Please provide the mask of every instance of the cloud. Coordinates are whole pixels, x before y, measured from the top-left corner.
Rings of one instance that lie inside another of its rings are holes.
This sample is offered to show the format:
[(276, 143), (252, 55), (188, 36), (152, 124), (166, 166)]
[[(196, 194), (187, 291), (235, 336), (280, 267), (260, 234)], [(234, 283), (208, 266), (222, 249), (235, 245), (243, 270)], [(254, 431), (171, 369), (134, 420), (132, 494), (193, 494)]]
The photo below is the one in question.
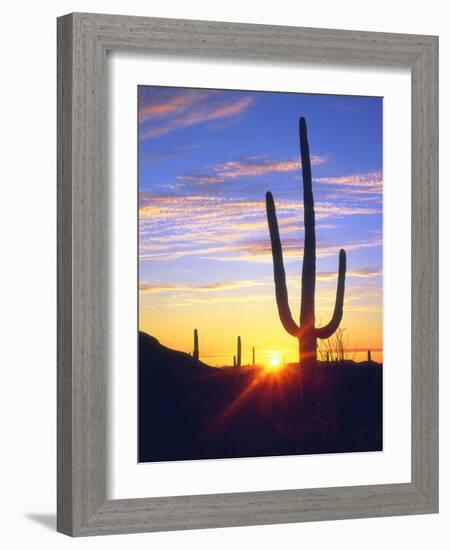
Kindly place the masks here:
[[(230, 161), (216, 165), (203, 172), (194, 172), (177, 176), (180, 180), (199, 185), (222, 183), (228, 180), (245, 177), (252, 177), (266, 175), (272, 173), (285, 173), (301, 170), (301, 163), (299, 159), (272, 159), (265, 157), (250, 157), (246, 159), (237, 161)], [(323, 164), (327, 162), (327, 157), (315, 155), (311, 157), (311, 164), (315, 166)]]
[(191, 175), (177, 176), (177, 179), (180, 179), (186, 182), (203, 185), (206, 184), (220, 183), (225, 181), (223, 177), (219, 177), (211, 175), (204, 175), (198, 174), (200, 175)]
[[(290, 172), (300, 170), (301, 164), (300, 159), (275, 160), (264, 158), (253, 157), (245, 161), (231, 161), (218, 166), (215, 169), (216, 173), (224, 178), (235, 178), (245, 176), (258, 176), (278, 172)], [(320, 165), (327, 162), (326, 156), (316, 156), (311, 156), (311, 165)]]
[[(138, 137), (142, 140), (155, 138), (175, 130), (203, 123), (225, 119), (237, 116), (249, 108), (253, 101), (253, 97), (247, 96), (228, 99), (226, 95), (216, 92), (201, 92), (193, 90), (188, 90), (178, 97), (176, 96), (163, 103), (153, 105), (148, 103), (139, 108), (144, 114), (140, 118), (141, 126)], [(142, 125), (156, 120), (161, 117), (165, 119), (158, 124), (143, 129)]]
[(315, 178), (314, 181), (319, 183), (332, 184), (354, 186), (369, 185), (369, 186), (382, 184), (382, 176), (381, 172), (371, 172), (366, 174), (356, 174), (347, 176), (333, 177), (329, 177)]
[[(240, 280), (224, 281), (207, 284), (162, 284), (158, 283), (142, 282), (139, 287), (139, 292), (143, 294), (170, 293), (186, 292), (193, 293), (207, 293), (252, 288), (250, 287), (273, 286), (273, 278), (268, 279), (254, 280)], [(381, 275), (381, 270), (377, 268), (367, 268), (347, 271), (346, 276), (358, 278), (372, 278)], [(334, 281), (338, 275), (337, 271), (333, 272), (324, 272), (318, 271), (316, 275), (317, 280), (326, 281)], [(295, 284), (299, 281), (299, 276), (292, 276), (287, 279), (288, 284)]]
[[(225, 304), (236, 303), (247, 303), (254, 306), (261, 303), (273, 304), (275, 300), (273, 276), (256, 279), (231, 280), (215, 282), (208, 284), (187, 284), (182, 282), (174, 284), (167, 284), (144, 282), (140, 283), (139, 292), (142, 297), (148, 297), (153, 304), (164, 302), (164, 307), (173, 308), (221, 303)], [(345, 299), (345, 311), (364, 311), (380, 309), (381, 289), (369, 286), (357, 286), (351, 283), (347, 288)], [(320, 312), (323, 313), (334, 308), (335, 300), (335, 287), (337, 276), (337, 271), (332, 273), (323, 271), (317, 271), (317, 281), (323, 283), (316, 298), (316, 303)], [(361, 268), (347, 271), (347, 283), (352, 277), (368, 279), (377, 277), (382, 274), (380, 268)], [(287, 279), (287, 284), (293, 296), (299, 293), (300, 275), (289, 275)]]
[[(155, 260), (168, 261), (187, 257), (225, 261), (271, 262), (271, 252), (264, 198), (256, 200), (225, 197), (216, 195), (212, 196), (191, 195), (187, 196), (156, 196), (141, 192), (139, 215), (139, 252), (141, 261)], [(285, 259), (299, 259), (303, 245), (303, 208), (300, 201), (282, 199), (277, 202), (277, 213)], [(328, 227), (331, 220), (360, 215), (372, 215), (381, 213), (381, 209), (365, 206), (344, 206), (333, 203), (324, 203), (316, 206), (317, 228)], [(342, 242), (337, 245), (324, 243), (322, 238), (318, 245), (317, 254), (322, 257), (338, 253), (342, 245), (348, 250), (381, 245), (380, 235), (370, 235), (367, 241)]]
[(147, 102), (141, 98), (139, 108), (139, 122), (142, 124), (149, 120), (153, 120), (159, 118), (175, 113), (179, 113), (183, 112), (189, 107), (197, 103), (202, 99), (207, 97), (206, 93), (196, 90), (186, 90), (176, 94), (156, 94), (153, 101)]
[(357, 207), (349, 205), (338, 205), (330, 203), (323, 203), (319, 205), (315, 205), (316, 220), (332, 218), (339, 218), (348, 216), (381, 214), (382, 212), (380, 208), (366, 207), (361, 206)]
[(163, 284), (141, 283), (139, 287), (139, 292), (143, 294), (149, 294), (171, 292), (198, 292), (202, 293), (207, 292), (226, 291), (252, 287), (264, 285), (266, 283), (256, 280), (237, 280), (233, 281), (220, 282), (202, 285), (178, 284)]
[[(359, 269), (348, 270), (346, 273), (346, 277), (360, 278), (367, 279), (377, 277), (382, 275), (381, 269), (377, 268), (363, 268)], [(337, 279), (338, 274), (336, 270), (335, 272), (317, 272), (316, 276), (317, 280), (328, 281)]]
[(354, 194), (381, 194), (383, 189), (383, 176), (381, 171), (376, 171), (363, 174), (357, 174), (335, 177), (328, 177), (314, 178), (314, 183), (337, 186), (347, 188), (347, 192)]
[(214, 304), (224, 304), (228, 305), (232, 303), (244, 303), (248, 305), (245, 307), (251, 307), (263, 303), (273, 303), (273, 291), (266, 294), (237, 294), (233, 295), (229, 294), (223, 295), (217, 294), (205, 296), (199, 295), (167, 295), (165, 302), (165, 307), (169, 308), (192, 307), (192, 306), (205, 305), (210, 306)]
[(206, 106), (202, 109), (190, 113), (183, 121), (183, 125), (188, 126), (203, 122), (217, 120), (222, 118), (226, 118), (240, 114), (241, 112), (249, 107), (253, 100), (251, 97), (244, 97), (233, 101), (213, 106)]
[[(175, 246), (169, 247), (162, 251), (149, 245), (149, 250), (141, 250), (139, 257), (141, 261), (148, 260), (172, 260), (189, 257), (219, 261), (242, 261), (272, 263), (271, 245), (268, 239), (262, 239), (258, 241), (237, 242), (230, 245), (205, 246), (200, 243), (192, 243), (191, 247), (182, 249)], [(378, 241), (360, 241), (334, 245), (317, 246), (317, 257), (322, 258), (339, 254), (340, 249), (344, 248), (347, 252), (356, 250), (381, 247), (382, 243)], [(292, 239), (283, 240), (283, 255), (285, 261), (298, 260), (302, 257), (303, 243), (301, 239)], [(354, 271), (352, 276), (368, 278), (372, 275)], [(327, 273), (323, 278), (331, 277), (331, 273)]]
[[(265, 262), (272, 262), (272, 252), (269, 238), (242, 243), (228, 251), (234, 254), (230, 256), (225, 255), (221, 258), (216, 257), (215, 259), (226, 261), (244, 259), (248, 261)], [(316, 250), (317, 257), (322, 258), (330, 256), (338, 255), (341, 248), (345, 248), (346, 252), (369, 248), (376, 248), (382, 246), (382, 240), (366, 240), (335, 244), (318, 244)], [(286, 261), (293, 260), (299, 260), (303, 254), (303, 239), (290, 237), (292, 238), (283, 239), (283, 256)], [(321, 276), (325, 278), (332, 275), (328, 273)], [(364, 276), (360, 271), (359, 276)], [(358, 275), (356, 271), (354, 277)]]

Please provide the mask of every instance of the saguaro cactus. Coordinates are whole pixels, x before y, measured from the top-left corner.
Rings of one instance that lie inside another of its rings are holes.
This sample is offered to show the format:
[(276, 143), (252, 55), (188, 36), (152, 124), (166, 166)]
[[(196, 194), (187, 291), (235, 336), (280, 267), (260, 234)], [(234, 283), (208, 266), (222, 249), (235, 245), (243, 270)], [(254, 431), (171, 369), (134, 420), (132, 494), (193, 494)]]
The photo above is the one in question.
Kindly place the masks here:
[(314, 202), (312, 188), (311, 167), (306, 122), (302, 116), (299, 122), (300, 145), (303, 181), (304, 231), (304, 251), (302, 273), (300, 321), (299, 325), (294, 321), (289, 308), (285, 271), (274, 200), (271, 192), (266, 192), (266, 209), (271, 241), (274, 270), (274, 276), (277, 305), (280, 319), (285, 330), (299, 340), (299, 355), (302, 366), (310, 366), (315, 367), (317, 363), (317, 339), (328, 339), (337, 329), (342, 319), (345, 284), (346, 262), (346, 252), (341, 248), (339, 255), (339, 271), (335, 306), (332, 318), (328, 324), (322, 327), (315, 327), (315, 295), (316, 273), (316, 246)]
[(237, 367), (241, 367), (241, 338), (242, 337), (238, 336), (237, 341), (237, 360), (236, 365)]
[(198, 333), (197, 329), (194, 329), (194, 343), (193, 358), (198, 361), (199, 359), (199, 350)]
[(372, 361), (371, 356), (371, 352), (372, 351), (368, 350), (367, 355), (367, 359), (370, 364)]
[(236, 357), (234, 354), (233, 359), (233, 367), (236, 367)]
[(254, 367), (255, 363), (255, 347), (252, 347), (252, 364)]

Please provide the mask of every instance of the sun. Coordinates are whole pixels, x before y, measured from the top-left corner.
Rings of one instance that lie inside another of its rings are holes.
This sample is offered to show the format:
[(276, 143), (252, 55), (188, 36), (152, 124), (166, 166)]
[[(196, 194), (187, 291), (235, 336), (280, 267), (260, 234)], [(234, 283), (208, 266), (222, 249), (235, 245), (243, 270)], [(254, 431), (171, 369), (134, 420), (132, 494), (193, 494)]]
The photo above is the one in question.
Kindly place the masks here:
[(281, 367), (282, 363), (280, 355), (276, 353), (272, 353), (269, 358), (268, 363), (268, 368), (275, 370), (279, 369)]

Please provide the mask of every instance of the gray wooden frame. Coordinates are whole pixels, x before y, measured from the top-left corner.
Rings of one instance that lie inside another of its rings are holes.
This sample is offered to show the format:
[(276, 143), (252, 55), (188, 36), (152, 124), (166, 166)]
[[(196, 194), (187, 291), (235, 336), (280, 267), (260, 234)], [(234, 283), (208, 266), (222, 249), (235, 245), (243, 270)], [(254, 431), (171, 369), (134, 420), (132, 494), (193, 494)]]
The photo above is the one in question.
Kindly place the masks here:
[[(58, 484), (57, 527), (59, 531), (74, 536), (281, 523), (367, 517), (433, 513), (438, 511), (438, 37), (379, 33), (75, 13), (58, 18)], [(108, 183), (106, 169), (106, 54), (108, 50), (132, 50), (157, 54), (204, 56), (343, 64), (385, 65), (411, 68), (412, 75), (412, 478), (411, 483), (118, 500), (107, 500), (106, 409), (108, 318), (107, 286), (108, 222)]]

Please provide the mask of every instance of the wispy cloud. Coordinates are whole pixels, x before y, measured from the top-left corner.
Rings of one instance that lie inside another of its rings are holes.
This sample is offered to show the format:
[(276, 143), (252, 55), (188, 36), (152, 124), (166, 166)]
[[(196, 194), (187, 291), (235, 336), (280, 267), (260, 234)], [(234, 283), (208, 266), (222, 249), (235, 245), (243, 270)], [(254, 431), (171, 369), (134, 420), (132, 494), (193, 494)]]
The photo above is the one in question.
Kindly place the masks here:
[(253, 103), (253, 98), (249, 96), (238, 96), (230, 97), (217, 91), (184, 90), (176, 95), (172, 95), (162, 101), (154, 101), (152, 97), (141, 100), (139, 116), (140, 126), (139, 136), (141, 140), (155, 138), (175, 130), (213, 121), (217, 121), (237, 116), (247, 109)]
[[(139, 286), (139, 292), (142, 294), (160, 294), (164, 293), (173, 294), (186, 293), (185, 296), (189, 294), (199, 294), (232, 291), (257, 287), (268, 287), (270, 290), (273, 286), (273, 278), (268, 278), (264, 279), (249, 279), (221, 281), (207, 284), (185, 284), (181, 283), (173, 284), (166, 284), (146, 282), (141, 282)], [(356, 269), (347, 271), (347, 278), (351, 277), (368, 279), (381, 275), (381, 270), (376, 268), (367, 268), (365, 269)], [(317, 280), (324, 281), (334, 281), (337, 277), (337, 272), (330, 272), (320, 271), (316, 273)], [(290, 276), (287, 280), (288, 285), (297, 285), (300, 276)], [(364, 293), (369, 291), (364, 287)]]
[(326, 177), (314, 178), (314, 182), (320, 184), (332, 185), (347, 188), (347, 193), (349, 191), (354, 194), (381, 194), (383, 187), (383, 176), (381, 171), (377, 171), (364, 174), (357, 174), (335, 177)]
[[(275, 159), (254, 156), (246, 159), (230, 161), (213, 166), (205, 170), (179, 175), (178, 179), (191, 183), (200, 185), (220, 183), (230, 180), (245, 177), (252, 177), (265, 175), (273, 173), (280, 173), (298, 171), (302, 168), (299, 158)], [(315, 166), (323, 164), (327, 162), (327, 157), (316, 155), (311, 157), (311, 164)]]
[[(268, 239), (260, 239), (258, 240), (241, 243), (232, 248), (230, 248), (221, 256), (215, 256), (213, 250), (211, 253), (213, 258), (220, 261), (235, 261), (242, 260), (256, 262), (272, 263), (272, 252), (270, 243)], [(363, 240), (361, 241), (350, 241), (345, 243), (335, 244), (319, 244), (317, 247), (317, 257), (322, 258), (338, 255), (341, 248), (345, 248), (346, 252), (357, 250), (372, 248), (377, 248), (382, 246), (381, 240)], [(303, 248), (303, 239), (295, 238), (291, 238), (283, 239), (283, 254), (285, 261), (294, 260), (298, 260), (301, 256), (301, 252)], [(331, 273), (321, 275), (325, 278), (331, 277)], [(363, 276), (362, 272), (358, 276)]]
[(154, 99), (145, 101), (143, 98), (147, 97), (142, 95), (139, 107), (139, 121), (141, 124), (151, 120), (157, 119), (174, 113), (179, 114), (185, 111), (189, 107), (199, 102), (207, 97), (207, 93), (197, 90), (188, 90), (175, 94), (163, 94), (153, 96)]
[[(294, 159), (276, 160), (258, 157), (252, 157), (247, 160), (241, 161), (230, 161), (216, 167), (215, 170), (217, 174), (225, 178), (235, 178), (245, 176), (257, 176), (277, 172), (292, 172), (301, 168), (301, 163), (299, 159)], [(327, 157), (315, 155), (311, 157), (311, 164), (315, 166), (323, 164), (327, 162)]]
[[(370, 279), (376, 277), (381, 276), (381, 269), (377, 268), (363, 268), (359, 269), (347, 270), (346, 277), (348, 278), (350, 277), (355, 278)], [(316, 276), (318, 280), (326, 281), (333, 280), (337, 279), (337, 271), (333, 272), (317, 272)]]
[(209, 184), (220, 183), (224, 182), (224, 178), (222, 177), (211, 175), (200, 174), (196, 175), (189, 175), (177, 176), (177, 179), (187, 182), (195, 184), (201, 184), (199, 185)]
[(204, 293), (233, 290), (254, 287), (263, 285), (266, 283), (255, 280), (236, 280), (232, 281), (219, 282), (202, 285), (178, 284), (154, 284), (146, 282), (141, 283), (139, 287), (139, 292), (145, 294), (149, 294), (171, 292), (197, 292)]
[(232, 303), (240, 304), (244, 303), (250, 307), (257, 306), (262, 303), (273, 303), (273, 292), (269, 292), (266, 294), (214, 294), (206, 296), (202, 295), (183, 294), (175, 295), (168, 295), (165, 301), (165, 307), (170, 309), (205, 305), (210, 306), (214, 304), (224, 304), (228, 305)]
[[(141, 193), (139, 215), (140, 221), (161, 222), (166, 221), (169, 225), (177, 224), (180, 219), (186, 222), (188, 228), (194, 223), (204, 224), (208, 219), (223, 224), (228, 221), (243, 222), (256, 217), (266, 219), (264, 199), (255, 200), (214, 196), (204, 196), (200, 195), (159, 197)], [(316, 219), (319, 220), (358, 215), (368, 215), (381, 213), (380, 209), (369, 206), (359, 207), (349, 207), (332, 203), (323, 203), (315, 205)], [(280, 219), (290, 216), (296, 215), (299, 221), (303, 220), (303, 208), (299, 200), (278, 199), (277, 204), (277, 213)]]
[[(222, 261), (244, 260), (254, 262), (271, 262), (271, 251), (266, 216), (264, 199), (255, 200), (212, 196), (177, 196), (161, 197), (142, 193), (139, 213), (140, 231), (140, 260), (169, 260), (192, 257)], [(303, 245), (303, 209), (299, 201), (282, 199), (277, 202), (277, 212), (280, 230), (282, 235), (285, 259), (298, 258)], [(323, 203), (316, 206), (317, 225), (320, 230), (322, 221), (325, 229), (329, 224), (329, 220), (336, 220), (357, 215), (372, 215), (381, 213), (379, 209), (368, 206), (341, 206), (334, 203)], [(346, 248), (353, 249), (380, 245), (381, 240), (375, 237), (365, 241), (353, 241), (345, 243)], [(317, 252), (319, 257), (338, 253), (340, 246), (324, 243), (322, 239)]]

